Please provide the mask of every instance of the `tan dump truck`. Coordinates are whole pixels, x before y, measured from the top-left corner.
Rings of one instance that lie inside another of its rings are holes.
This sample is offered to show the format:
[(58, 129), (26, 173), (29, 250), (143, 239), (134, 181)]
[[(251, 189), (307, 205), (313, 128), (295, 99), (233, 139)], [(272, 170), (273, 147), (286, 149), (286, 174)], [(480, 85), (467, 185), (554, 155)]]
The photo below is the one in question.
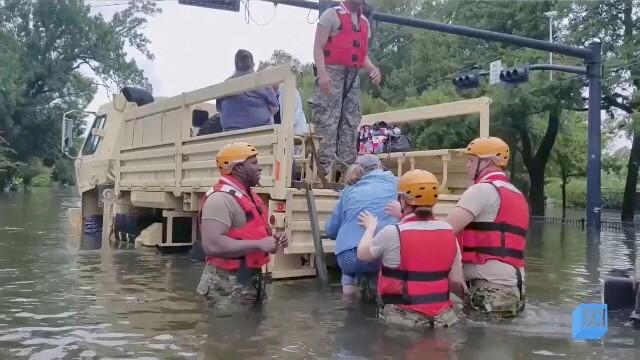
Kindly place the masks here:
[[(287, 65), (274, 68), (168, 98), (154, 99), (146, 92), (133, 89), (114, 96), (113, 101), (100, 107), (75, 163), (77, 186), (82, 199), (82, 209), (72, 209), (70, 218), (86, 229), (100, 223), (103, 245), (115, 240), (130, 241), (135, 239), (145, 245), (161, 247), (190, 246), (197, 240), (197, 215), (203, 194), (216, 182), (219, 174), (214, 161), (217, 151), (224, 145), (234, 141), (246, 141), (257, 146), (262, 174), (260, 187), (256, 189), (268, 205), (270, 225), (289, 235), (289, 247), (274, 255), (269, 270), (274, 278), (286, 278), (315, 275), (314, 246), (305, 192), (292, 186), (293, 164), (307, 181), (315, 178), (316, 170), (311, 157), (310, 147), (304, 142), (318, 138), (308, 135), (304, 137), (294, 136), (293, 127), (295, 74)], [(198, 136), (198, 125), (215, 115), (214, 99), (273, 84), (282, 84), (283, 95), (282, 124)], [(440, 149), (379, 155), (386, 167), (398, 175), (412, 168), (426, 169), (434, 173), (442, 183), (440, 202), (436, 207), (437, 215), (446, 215), (457, 200), (461, 192), (469, 186), (462, 149)], [(383, 120), (390, 124), (402, 124), (478, 113), (480, 118), (479, 135), (488, 136), (490, 98), (483, 98), (368, 115), (363, 118), (363, 125)], [(321, 230), (334, 207), (340, 193), (331, 189), (314, 189), (315, 202)], [(68, 127), (71, 123), (65, 119), (63, 129), (63, 149), (70, 141)], [(333, 253), (334, 241), (323, 238), (324, 253)], [(294, 144), (301, 145), (302, 152), (294, 154)]]

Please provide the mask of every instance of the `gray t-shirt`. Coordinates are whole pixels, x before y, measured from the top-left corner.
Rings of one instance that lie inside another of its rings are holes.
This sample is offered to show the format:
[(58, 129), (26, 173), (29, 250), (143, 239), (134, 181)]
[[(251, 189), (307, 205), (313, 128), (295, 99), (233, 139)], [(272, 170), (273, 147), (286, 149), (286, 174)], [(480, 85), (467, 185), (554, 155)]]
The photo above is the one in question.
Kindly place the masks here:
[[(323, 12), (319, 19), (318, 23), (323, 26), (330, 29), (330, 36), (334, 36), (338, 33), (340, 25), (340, 20), (335, 8), (332, 7)], [(352, 20), (357, 27), (359, 23), (357, 20), (357, 12), (351, 12)], [(367, 37), (371, 38), (371, 32), (370, 30)]]
[(206, 199), (202, 209), (202, 221), (211, 220), (216, 220), (226, 225), (231, 228), (236, 228), (244, 226), (246, 223), (246, 215), (239, 203), (232, 195), (224, 192), (215, 192)]

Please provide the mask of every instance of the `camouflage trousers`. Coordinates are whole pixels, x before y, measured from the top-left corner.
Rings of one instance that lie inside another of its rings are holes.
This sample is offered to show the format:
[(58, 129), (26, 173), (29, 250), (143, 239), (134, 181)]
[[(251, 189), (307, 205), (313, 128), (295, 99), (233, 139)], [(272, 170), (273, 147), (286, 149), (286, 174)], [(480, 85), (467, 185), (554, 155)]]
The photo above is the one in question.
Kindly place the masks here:
[(520, 293), (517, 287), (512, 287), (496, 284), (482, 280), (472, 280), (468, 295), (465, 302), (466, 306), (474, 310), (484, 313), (489, 313), (505, 317), (514, 317), (524, 310), (525, 300), (524, 294), (521, 298)]
[[(326, 69), (331, 82), (329, 95), (320, 90), (316, 79), (313, 96), (309, 101), (312, 117), (312, 122), (315, 127), (315, 135), (320, 136), (319, 155), (320, 164), (326, 174), (329, 174), (334, 163), (337, 171), (344, 172), (348, 166), (355, 162), (357, 154), (357, 134), (361, 119), (360, 96), (360, 81), (357, 69), (328, 65)], [(343, 107), (343, 93), (348, 90), (345, 97)], [(343, 116), (341, 121), (341, 111)]]
[(201, 295), (208, 297), (214, 306), (223, 309), (235, 309), (260, 304), (266, 301), (266, 281), (260, 271), (253, 271), (247, 280), (242, 282), (238, 278), (237, 272), (232, 272), (218, 268), (212, 265), (206, 264), (196, 291)]
[(378, 308), (377, 314), (379, 318), (390, 324), (412, 328), (417, 328), (450, 327), (458, 321), (458, 317), (452, 308), (450, 308), (433, 317), (428, 317), (413, 311), (404, 309), (396, 305), (390, 304)]

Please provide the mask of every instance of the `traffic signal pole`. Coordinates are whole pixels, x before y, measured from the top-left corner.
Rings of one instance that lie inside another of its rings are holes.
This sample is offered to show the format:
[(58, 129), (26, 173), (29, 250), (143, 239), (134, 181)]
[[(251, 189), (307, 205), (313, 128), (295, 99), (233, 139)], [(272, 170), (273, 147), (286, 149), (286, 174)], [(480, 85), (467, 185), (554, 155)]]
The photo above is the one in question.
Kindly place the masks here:
[[(601, 223), (601, 190), (600, 186), (601, 180), (601, 83), (602, 72), (601, 45), (600, 40), (594, 40), (586, 48), (573, 46), (508, 34), (451, 24), (447, 24), (421, 19), (378, 12), (374, 11), (372, 16), (374, 20), (386, 23), (422, 29), (490, 41), (499, 42), (549, 52), (561, 54), (572, 57), (583, 59), (587, 68), (586, 76), (589, 82), (588, 121), (587, 201), (587, 226), (593, 228), (600, 229)], [(278, 5), (286, 5), (302, 8), (320, 10), (320, 3), (304, 0), (261, 0)], [(329, 1), (322, 1), (323, 10), (329, 5)], [(336, 5), (340, 2), (332, 1), (330, 5)]]

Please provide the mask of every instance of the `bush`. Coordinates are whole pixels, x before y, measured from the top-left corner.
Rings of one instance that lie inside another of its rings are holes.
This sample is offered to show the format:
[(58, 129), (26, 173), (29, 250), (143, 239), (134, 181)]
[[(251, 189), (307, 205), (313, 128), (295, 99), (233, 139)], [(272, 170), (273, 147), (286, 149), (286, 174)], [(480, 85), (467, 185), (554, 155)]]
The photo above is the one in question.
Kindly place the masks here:
[(53, 184), (53, 182), (50, 175), (50, 171), (45, 172), (34, 177), (31, 181), (31, 186), (34, 187), (51, 187)]

